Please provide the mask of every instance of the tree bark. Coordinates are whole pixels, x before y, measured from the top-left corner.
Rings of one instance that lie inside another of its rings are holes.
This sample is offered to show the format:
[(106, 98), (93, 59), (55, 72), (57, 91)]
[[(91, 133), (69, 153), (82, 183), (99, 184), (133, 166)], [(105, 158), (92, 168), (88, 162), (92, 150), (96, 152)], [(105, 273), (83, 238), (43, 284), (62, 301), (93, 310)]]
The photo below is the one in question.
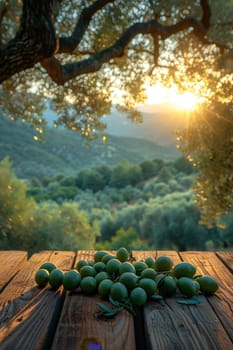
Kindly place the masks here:
[(56, 48), (56, 39), (52, 16), (52, 0), (23, 0), (23, 9), (20, 26), (19, 30), (14, 39), (13, 39), (4, 46), (0, 47), (0, 83), (12, 76), (16, 73), (32, 67), (41, 60), (50, 57), (54, 52)]
[(113, 0), (97, 0), (82, 10), (76, 25), (70, 37), (64, 38), (56, 38), (53, 20), (53, 10), (54, 0), (23, 0), (23, 10), (20, 27), (18, 32), (14, 39), (4, 46), (0, 48), (0, 83), (1, 83), (16, 73), (32, 67), (37, 63), (40, 62), (54, 82), (61, 85), (79, 75), (98, 71), (102, 65), (117, 57), (123, 56), (126, 48), (130, 41), (138, 34), (150, 34), (154, 40), (155, 65), (159, 53), (158, 40), (155, 40), (158, 35), (163, 40), (174, 34), (189, 28), (192, 28), (194, 34), (204, 45), (209, 43), (205, 37), (210, 25), (211, 11), (208, 0), (200, 0), (200, 6), (202, 9), (202, 17), (198, 19), (191, 17), (183, 19), (177, 23), (169, 26), (162, 25), (156, 19), (145, 22), (139, 22), (134, 24), (130, 27), (117, 39), (113, 45), (102, 50), (83, 60), (69, 64), (62, 65), (54, 55), (57, 53), (72, 53), (75, 48), (77, 48), (93, 16), (106, 5), (115, 1)]

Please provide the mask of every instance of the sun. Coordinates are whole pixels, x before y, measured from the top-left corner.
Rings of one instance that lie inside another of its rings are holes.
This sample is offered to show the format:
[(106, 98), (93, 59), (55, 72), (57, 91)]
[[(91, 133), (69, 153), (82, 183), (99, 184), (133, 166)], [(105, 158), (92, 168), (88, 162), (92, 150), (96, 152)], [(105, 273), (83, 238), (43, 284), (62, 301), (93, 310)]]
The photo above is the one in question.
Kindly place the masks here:
[(171, 88), (167, 88), (161, 85), (162, 84), (158, 84), (148, 88), (146, 92), (147, 94), (147, 99), (145, 103), (150, 105), (151, 104), (167, 104), (175, 106), (175, 107), (184, 111), (190, 111), (195, 110), (200, 103), (203, 102), (201, 98), (195, 95), (194, 93), (190, 92), (179, 93), (176, 87)]
[(189, 92), (185, 92), (182, 94), (177, 94), (175, 101), (175, 103), (179, 108), (184, 110), (187, 111), (191, 111), (195, 109), (200, 102), (199, 98), (193, 94)]

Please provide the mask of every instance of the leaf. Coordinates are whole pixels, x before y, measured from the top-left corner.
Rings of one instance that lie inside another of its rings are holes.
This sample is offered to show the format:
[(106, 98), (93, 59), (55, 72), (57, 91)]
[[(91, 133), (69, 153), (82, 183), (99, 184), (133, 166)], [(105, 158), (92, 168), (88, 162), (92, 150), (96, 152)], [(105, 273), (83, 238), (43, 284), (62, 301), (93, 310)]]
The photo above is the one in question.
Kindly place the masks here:
[(97, 303), (97, 306), (102, 310), (105, 312), (108, 312), (109, 313), (113, 311), (113, 309), (108, 307), (108, 306), (102, 303)]
[(122, 307), (134, 316), (136, 316), (136, 314), (132, 306), (133, 305), (128, 304), (124, 303), (126, 304), (122, 304)]
[(106, 312), (104, 313), (104, 317), (108, 318), (112, 318), (116, 315), (123, 310), (123, 308), (119, 308), (117, 309), (111, 310), (111, 312)]
[(157, 294), (154, 294), (149, 298), (155, 301), (163, 300), (163, 297), (161, 295)]
[(127, 302), (122, 302), (114, 301), (111, 296), (109, 296), (109, 300), (111, 304), (119, 308), (124, 308), (126, 310), (134, 316), (136, 316), (136, 314), (133, 308), (131, 303), (126, 301)]
[(113, 305), (117, 307), (119, 307), (120, 304), (118, 304), (120, 303), (114, 300), (113, 299), (110, 295), (109, 297), (109, 302)]
[(116, 315), (123, 310), (123, 307), (118, 305), (118, 307), (114, 309), (113, 309), (102, 303), (97, 303), (97, 305), (101, 310), (100, 314), (97, 316), (100, 318), (112, 318)]
[(200, 304), (200, 299), (197, 297), (188, 298), (184, 298), (180, 297), (181, 298), (176, 298), (177, 303), (189, 305), (195, 305)]

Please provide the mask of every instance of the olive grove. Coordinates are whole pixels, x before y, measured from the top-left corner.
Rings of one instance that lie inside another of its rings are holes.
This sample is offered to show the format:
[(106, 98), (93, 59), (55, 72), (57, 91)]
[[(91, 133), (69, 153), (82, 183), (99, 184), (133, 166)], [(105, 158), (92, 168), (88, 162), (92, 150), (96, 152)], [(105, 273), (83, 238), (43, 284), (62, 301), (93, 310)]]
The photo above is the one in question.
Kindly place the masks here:
[(195, 187), (197, 205), (201, 208), (203, 221), (210, 224), (232, 209), (233, 173), (233, 91), (232, 87), (233, 79), (232, 71), (233, 65), (233, 1), (203, 0), (198, 1), (182, 0), (166, 1), (152, 0), (137, 1), (108, 0), (0, 0), (0, 108), (5, 115), (14, 120), (19, 118), (33, 125), (39, 136), (43, 134), (46, 122), (42, 115), (48, 106), (58, 114), (54, 126), (62, 125), (82, 133), (85, 137), (94, 138), (98, 130), (104, 138), (104, 124), (100, 117), (109, 113), (113, 105), (128, 114), (134, 121), (140, 120), (140, 114), (137, 110), (136, 105), (146, 99), (145, 89), (159, 81), (168, 86), (176, 84), (181, 91), (190, 91), (203, 98), (202, 106), (189, 117), (187, 128), (178, 134), (178, 145), (181, 150), (198, 170)]

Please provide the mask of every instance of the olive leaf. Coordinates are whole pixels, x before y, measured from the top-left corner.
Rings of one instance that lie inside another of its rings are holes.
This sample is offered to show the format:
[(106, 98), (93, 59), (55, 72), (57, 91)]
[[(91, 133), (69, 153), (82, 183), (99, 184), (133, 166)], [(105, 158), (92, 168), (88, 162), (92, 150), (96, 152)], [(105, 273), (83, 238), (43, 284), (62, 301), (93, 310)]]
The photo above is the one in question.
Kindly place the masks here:
[(97, 305), (101, 310), (100, 314), (97, 316), (100, 318), (112, 318), (124, 309), (122, 308), (124, 307), (120, 306), (116, 307), (118, 308), (114, 308), (114, 309), (109, 307), (105, 304), (98, 302)]
[(117, 314), (123, 310), (123, 308), (120, 308), (116, 309), (112, 309), (111, 312), (106, 312), (104, 313), (104, 317), (108, 318), (112, 318), (117, 315)]
[(151, 299), (156, 301), (163, 300), (163, 297), (161, 295), (157, 294), (152, 294), (154, 295), (150, 296), (150, 300)]
[(120, 305), (120, 303), (119, 302), (114, 300), (110, 295), (109, 298), (109, 302), (114, 306), (119, 307)]
[(112, 312), (113, 309), (102, 303), (97, 303), (97, 305), (102, 311), (107, 312)]
[(180, 298), (176, 298), (176, 302), (182, 304), (191, 305), (195, 305), (200, 304), (200, 299), (198, 297), (186, 298), (178, 297)]
[(114, 300), (113, 299), (110, 295), (109, 297), (109, 300), (111, 304), (119, 308), (123, 308), (129, 312), (134, 316), (136, 316), (136, 314), (131, 303), (130, 302), (130, 301), (119, 302)]

